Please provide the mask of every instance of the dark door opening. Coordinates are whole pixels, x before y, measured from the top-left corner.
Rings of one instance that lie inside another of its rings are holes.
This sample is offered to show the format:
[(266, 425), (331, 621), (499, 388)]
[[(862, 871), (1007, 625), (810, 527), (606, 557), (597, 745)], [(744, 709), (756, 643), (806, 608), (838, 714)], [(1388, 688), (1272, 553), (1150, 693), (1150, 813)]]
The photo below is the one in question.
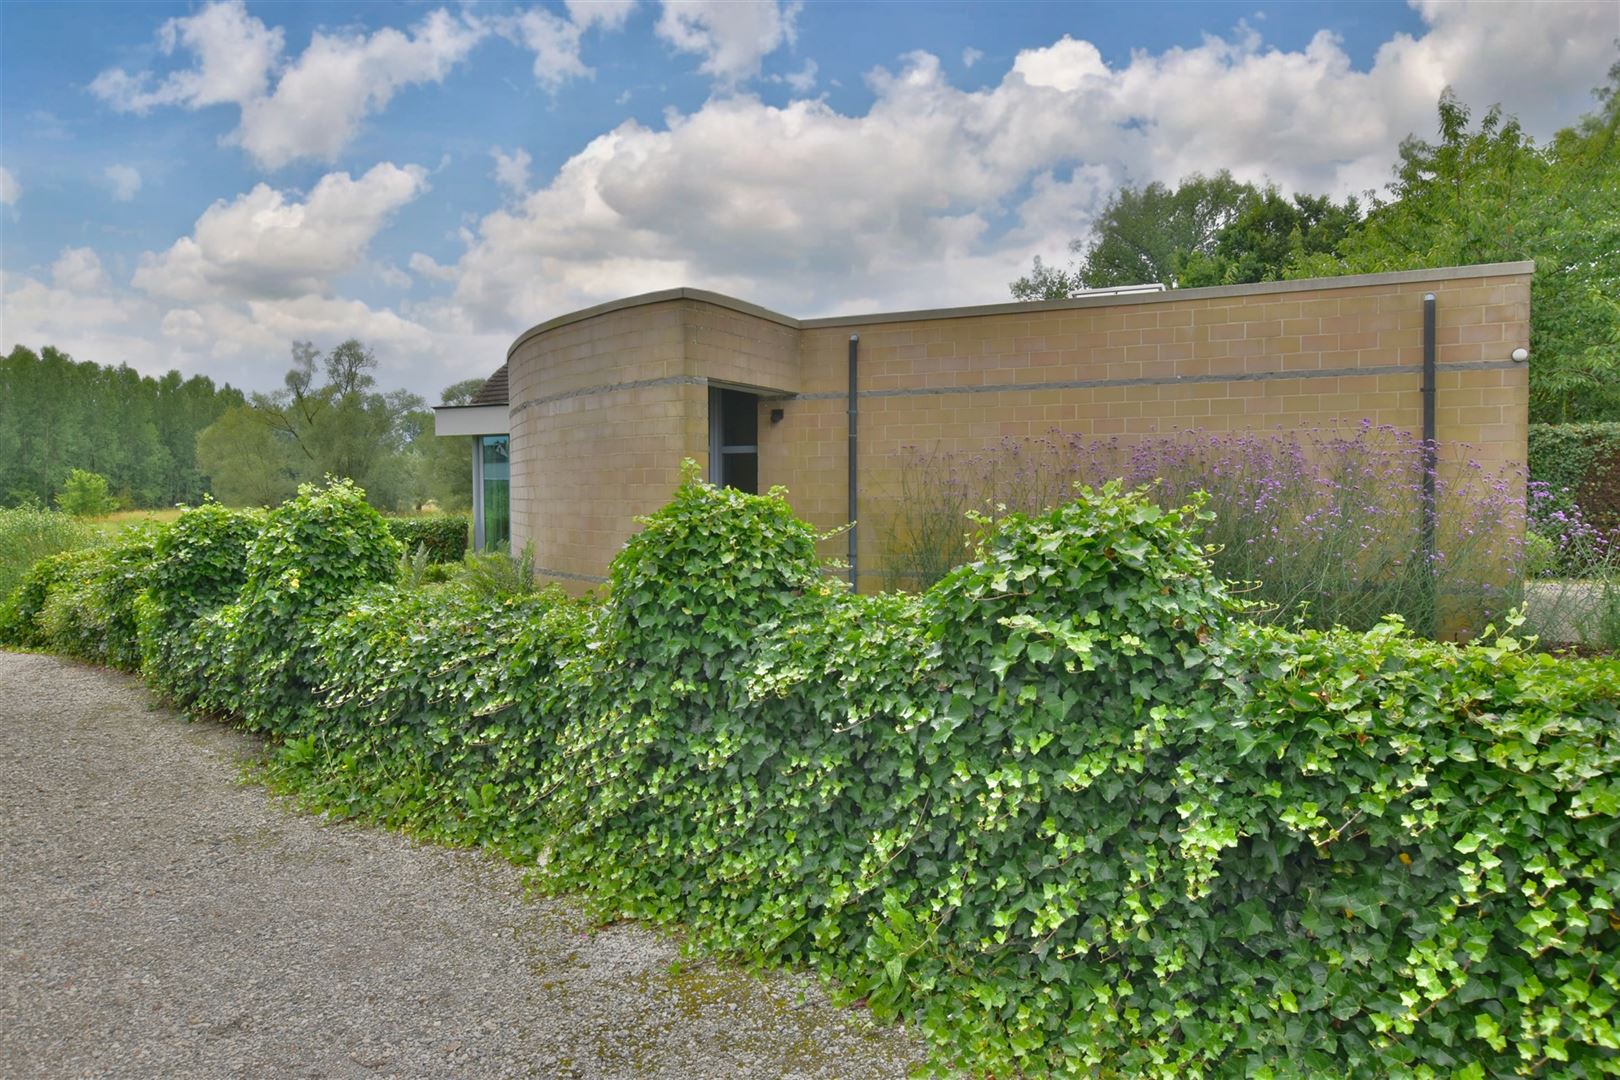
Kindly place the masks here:
[(758, 494), (758, 397), (748, 392), (711, 387), (709, 394), (710, 418), (710, 482), (754, 494)]

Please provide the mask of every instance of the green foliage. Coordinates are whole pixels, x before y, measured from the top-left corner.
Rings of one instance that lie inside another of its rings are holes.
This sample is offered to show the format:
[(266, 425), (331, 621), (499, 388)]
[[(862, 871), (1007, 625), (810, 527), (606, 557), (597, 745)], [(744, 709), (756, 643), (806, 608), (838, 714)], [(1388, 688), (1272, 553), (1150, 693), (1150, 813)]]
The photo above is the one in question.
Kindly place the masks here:
[(19, 345), (0, 359), (0, 497), (16, 506), (29, 497), (43, 504), (59, 491), (71, 468), (83, 468), (107, 476), (111, 492), (135, 507), (166, 507), (197, 500), (209, 489), (196, 461), (196, 435), (230, 406), (241, 403), (242, 395), (230, 386), (217, 387), (205, 376), (183, 379), (176, 370), (157, 378), (141, 375), (129, 367), (78, 362), (49, 345), (38, 353)]
[(1176, 1009), (1201, 1012), (1226, 1027), (1201, 1029), (1222, 1042), (1232, 1064), (1294, 1061), (1337, 1074), (1612, 1075), (1620, 1068), (1613, 1014), (1620, 989), (1620, 919), (1613, 914), (1620, 876), (1611, 860), (1620, 802), (1615, 784), (1620, 664), (1573, 663), (1525, 653), (1506, 636), (1467, 649), (1414, 641), (1392, 624), (1368, 634), (1251, 632), (1236, 635), (1235, 707), (1228, 721), (1211, 725), (1183, 766), (1185, 817), (1226, 839), (1220, 870), (1233, 906), (1199, 931), (1224, 930), (1229, 945), (1217, 955), (1242, 982), (1219, 987), (1206, 950)]
[(69, 472), (60, 492), (55, 497), (56, 506), (64, 512), (77, 517), (99, 517), (110, 513), (118, 508), (118, 501), (110, 495), (107, 478), (99, 474), (75, 468)]
[(1579, 506), (1587, 521), (1604, 532), (1620, 529), (1620, 423), (1581, 423), (1577, 424), (1532, 424), (1529, 429), (1528, 462), (1530, 481), (1544, 483), (1566, 511), (1571, 505)]
[(92, 527), (64, 513), (38, 508), (0, 509), (0, 601), (7, 597), (33, 565), (43, 558), (57, 552), (87, 546), (97, 542), (99, 536)]
[(247, 552), (266, 522), (263, 512), (230, 510), (215, 502), (208, 501), (187, 510), (156, 540), (146, 594), (137, 607), (138, 635), (143, 673), (150, 684), (185, 705), (198, 699), (215, 673), (209, 669), (213, 656), (199, 646), (197, 620), (235, 600), (246, 581)]
[(199, 464), (209, 477), (213, 495), (229, 506), (260, 507), (275, 505), (294, 494), (298, 481), (299, 470), (291, 440), (271, 428), (251, 406), (239, 405), (226, 411), (196, 437), (196, 451)]
[(70, 578), (79, 566), (96, 557), (96, 549), (91, 546), (58, 552), (37, 561), (23, 576), (15, 588), (0, 606), (0, 643), (25, 648), (43, 648), (48, 643), (37, 619), (48, 601), (50, 592), (58, 582)]
[[(1612, 853), (1620, 819), (1620, 664), (1534, 656), (1503, 635), (1466, 648), (1417, 640), (1392, 621), (1364, 633), (1284, 630), (1245, 622), (1209, 566), (1196, 505), (1165, 510), (1113, 483), (1038, 517), (1012, 514), (988, 528), (977, 558), (922, 595), (853, 596), (816, 563), (816, 536), (779, 498), (710, 487), (694, 471), (621, 552), (600, 604), (547, 593), (494, 597), (457, 583), (410, 588), (384, 582), (400, 550), (351, 484), (304, 492), (271, 515), (247, 556), (241, 598), (196, 619), (200, 710), (227, 711), (282, 738), (271, 778), (318, 806), (540, 861), (543, 885), (585, 890), (604, 919), (625, 915), (687, 927), (694, 941), (760, 961), (815, 965), (882, 1016), (916, 1017), (934, 1041), (936, 1072), (1007, 1076), (1484, 1076), (1620, 1074), (1620, 917)], [(43, 594), (89, 556), (66, 554), (34, 569), (30, 589)], [(207, 507), (187, 528), (193, 536), (227, 534), (228, 514)]]
[(457, 843), (479, 842), (500, 846), (515, 857), (531, 858), (547, 812), (545, 778), (563, 713), (581, 698), (568, 677), (568, 662), (582, 652), (590, 606), (563, 597), (557, 589), (494, 602), (451, 584), (412, 590), (384, 584), (356, 594), (340, 616), (318, 631), (325, 721), (305, 737), (289, 741), (272, 768), (277, 781), (325, 804)]
[(1037, 256), (1031, 273), (1010, 284), (1013, 299), (1026, 301), (1062, 299), (1090, 289), (1152, 283), (1183, 287), (1209, 286), (1280, 280), (1289, 264), (1316, 253), (1332, 253), (1361, 217), (1357, 201), (1351, 197), (1342, 205), (1325, 196), (1298, 194), (1286, 199), (1273, 185), (1264, 189), (1236, 181), (1224, 170), (1211, 177), (1192, 173), (1173, 189), (1157, 181), (1139, 189), (1125, 187), (1113, 192), (1088, 241), (1073, 239), (1069, 246), (1080, 261), (1066, 269), (1048, 266)]
[(151, 578), (155, 551), (165, 530), (161, 527), (137, 526), (124, 530), (114, 543), (89, 550), (53, 582), (35, 622), (47, 647), (129, 672), (141, 667), (141, 649), (138, 637), (138, 603)]
[(307, 342), (293, 342), (291, 367), (284, 377), (284, 389), (274, 394), (254, 394), (250, 407), (221, 418), (228, 430), (211, 429), (199, 437), (199, 458), (221, 486), (219, 495), (230, 503), (264, 504), (283, 497), (297, 481), (327, 476), (350, 479), (369, 493), (374, 504), (391, 510), (416, 506), (417, 469), (408, 456), (414, 442), (426, 434), (422, 399), (405, 391), (379, 392), (372, 373), (378, 363), (373, 353), (357, 340), (348, 339), (324, 355)]
[[(791, 650), (802, 663), (820, 664), (819, 627), (852, 628), (848, 606), (835, 599), (842, 589), (822, 574), (815, 555), (816, 533), (793, 516), (778, 492), (762, 498), (704, 484), (690, 465), (673, 502), (649, 518), (614, 561), (608, 598), (594, 634), (595, 692), (588, 707), (571, 713), (561, 735), (553, 810), (559, 835), (546, 870), (555, 887), (587, 887), (608, 910), (661, 921), (683, 920), (703, 940), (729, 949), (755, 951), (764, 940), (783, 956), (809, 959), (817, 942), (836, 950), (855, 899), (851, 873), (862, 855), (844, 831), (853, 824), (838, 787), (850, 784), (866, 695), (849, 695), (820, 716), (799, 706), (793, 682), (776, 682), (778, 650)], [(846, 680), (833, 674), (817, 687), (824, 705), (859, 676), (861, 662), (851, 656)]]
[(1290, 266), (1289, 277), (1310, 277), (1530, 259), (1537, 263), (1531, 291), (1531, 419), (1552, 422), (1614, 418), (1620, 409), (1620, 259), (1620, 158), (1610, 147), (1620, 75), (1618, 64), (1598, 114), (1557, 134), (1550, 146), (1538, 149), (1514, 119), (1493, 106), (1473, 129), (1468, 108), (1448, 92), (1439, 101), (1438, 141), (1406, 139), (1389, 199), (1376, 205), (1361, 228), (1351, 232), (1333, 253), (1306, 257)]
[(1289, 266), (1311, 255), (1335, 252), (1360, 219), (1359, 203), (1352, 197), (1341, 206), (1328, 197), (1298, 194), (1286, 199), (1273, 186), (1255, 193), (1234, 219), (1219, 231), (1208, 251), (1191, 251), (1179, 263), (1176, 283), (1182, 287), (1216, 286), (1280, 280)]
[(464, 515), (438, 515), (419, 518), (386, 518), (385, 522), (390, 533), (403, 546), (407, 553), (414, 553), (419, 547), (425, 549), (429, 563), (458, 563), (468, 551), (470, 520)]
[(246, 578), (238, 600), (203, 619), (197, 644), (214, 661), (228, 691), (217, 703), (240, 715), (247, 727), (284, 734), (297, 733), (315, 712), (313, 691), (321, 682), (314, 639), (317, 628), (337, 615), (342, 601), (362, 587), (393, 579), (402, 553), (379, 514), (366, 503), (364, 492), (347, 480), (337, 480), (322, 488), (302, 484), (296, 497), (271, 512), (246, 553)]
[(445, 567), (447, 580), (452, 580), (475, 595), (497, 600), (526, 595), (536, 592), (540, 588), (536, 580), (533, 543), (529, 541), (517, 556), (511, 555), (504, 544), (493, 550), (467, 553), (459, 565)]
[(1193, 253), (1210, 253), (1218, 235), (1258, 194), (1253, 185), (1237, 181), (1224, 169), (1213, 176), (1189, 175), (1174, 189), (1156, 181), (1140, 189), (1125, 187), (1115, 191), (1093, 225), (1090, 241), (1072, 240), (1069, 247), (1080, 261), (1067, 272), (1037, 264), (1033, 274), (1012, 283), (1011, 290), (1016, 300), (1059, 299), (1081, 290), (1148, 283), (1175, 284), (1186, 261)]

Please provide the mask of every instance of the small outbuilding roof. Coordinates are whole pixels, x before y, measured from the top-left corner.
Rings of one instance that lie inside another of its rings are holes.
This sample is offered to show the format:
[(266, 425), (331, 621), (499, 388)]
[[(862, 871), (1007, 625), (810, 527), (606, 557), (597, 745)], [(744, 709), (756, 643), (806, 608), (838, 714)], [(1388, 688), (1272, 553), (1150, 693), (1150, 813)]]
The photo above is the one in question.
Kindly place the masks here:
[(508, 365), (503, 363), (486, 381), (467, 403), (470, 406), (509, 405), (508, 376)]

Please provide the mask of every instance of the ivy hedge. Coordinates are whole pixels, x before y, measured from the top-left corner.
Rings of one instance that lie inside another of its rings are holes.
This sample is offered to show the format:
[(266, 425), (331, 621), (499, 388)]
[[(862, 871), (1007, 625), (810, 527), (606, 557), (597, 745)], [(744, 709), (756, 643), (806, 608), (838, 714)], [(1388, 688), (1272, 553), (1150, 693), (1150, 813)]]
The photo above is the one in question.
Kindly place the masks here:
[(403, 546), (407, 554), (413, 554), (420, 548), (425, 551), (428, 563), (442, 564), (459, 562), (469, 549), (470, 519), (464, 515), (438, 515), (418, 518), (384, 518), (389, 533)]
[[(710, 487), (691, 476), (616, 558), (604, 595), (579, 601), (555, 591), (492, 596), (456, 582), (411, 587), (396, 580), (399, 546), (353, 487), (309, 488), (262, 520), (214, 507), (191, 511), (152, 544), (135, 635), (150, 679), (194, 710), (229, 715), (280, 740), (272, 776), (319, 805), (533, 861), (545, 888), (583, 891), (599, 915), (685, 926), (694, 941), (733, 955), (818, 968), (880, 1015), (915, 1018), (934, 1042), (933, 1068), (982, 1075), (1619, 1076), (1620, 875), (1613, 858), (1620, 807), (1620, 663), (1534, 655), (1504, 633), (1467, 647), (1415, 639), (1396, 621), (1362, 634), (1256, 627), (1209, 571), (1197, 506), (1158, 508), (1147, 494), (1107, 485), (1049, 513), (1001, 521), (975, 560), (921, 595), (852, 596), (816, 563), (814, 534), (781, 500)], [(84, 566), (60, 558), (39, 568), (7, 608), (6, 640), (36, 646), (46, 611), (85, 604)]]
[(1544, 482), (1555, 495), (1567, 494), (1567, 498), (1580, 507), (1585, 520), (1606, 533), (1620, 529), (1620, 423), (1577, 423), (1573, 424), (1534, 424), (1529, 426), (1528, 467), (1530, 480)]

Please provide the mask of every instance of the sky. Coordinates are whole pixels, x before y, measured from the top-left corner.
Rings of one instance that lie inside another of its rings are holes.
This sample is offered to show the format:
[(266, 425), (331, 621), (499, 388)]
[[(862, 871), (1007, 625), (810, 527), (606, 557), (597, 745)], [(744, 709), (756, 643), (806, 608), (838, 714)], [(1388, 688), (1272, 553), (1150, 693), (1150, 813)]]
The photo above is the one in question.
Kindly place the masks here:
[(1592, 109), (1592, 92), (1620, 53), (1620, 1), (1267, 3), (858, 3), (762, 0), (571, 0), (555, 3), (0, 3), (0, 348), (57, 346), (80, 360), (205, 376), (253, 391), (278, 387), (295, 340), (326, 349), (355, 336), (376, 352), (379, 384), (437, 399), (448, 383), (493, 372), (524, 328), (591, 304), (678, 285), (716, 290), (799, 317), (1001, 302), (1036, 254), (1061, 264), (1116, 188), (1228, 168), (1240, 179), (1342, 197), (1384, 187), (1404, 136), (1434, 134), (1436, 100), (1447, 85), (1478, 113), (1498, 102), (1540, 140)]

